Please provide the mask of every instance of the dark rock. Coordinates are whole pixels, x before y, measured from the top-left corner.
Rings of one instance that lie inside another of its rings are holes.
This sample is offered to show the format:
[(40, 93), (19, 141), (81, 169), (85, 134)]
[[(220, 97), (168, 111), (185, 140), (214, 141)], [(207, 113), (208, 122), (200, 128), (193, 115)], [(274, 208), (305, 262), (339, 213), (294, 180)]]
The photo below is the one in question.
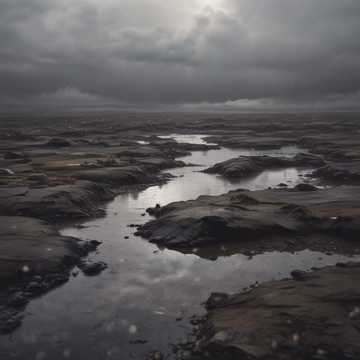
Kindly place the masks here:
[(37, 174), (33, 174), (29, 176), (28, 175), (28, 180), (32, 182), (34, 182), (40, 185), (44, 185), (49, 183), (49, 179), (47, 175), (43, 173), (39, 173)]
[(53, 147), (68, 147), (72, 145), (70, 141), (64, 138), (54, 137), (56, 138), (52, 138), (44, 145), (48, 146)]
[(161, 213), (161, 206), (159, 204), (155, 204), (157, 205), (153, 208), (147, 208), (146, 211), (149, 215), (154, 216), (159, 216)]
[(0, 214), (15, 216), (16, 215), (36, 217), (55, 222), (61, 219), (66, 219), (83, 218), (100, 215), (104, 212), (98, 208), (98, 202), (109, 200), (113, 198), (114, 194), (107, 186), (86, 181), (79, 181), (74, 184), (32, 189), (26, 188), (8, 188), (4, 187), (0, 188)]
[(22, 321), (22, 317), (16, 314), (14, 314), (14, 316), (7, 317), (6, 320), (2, 321), (0, 321), (0, 334), (7, 334), (12, 332), (18, 328), (21, 324)]
[[(359, 206), (354, 195), (360, 190), (351, 188), (323, 189), (314, 189), (306, 184), (303, 188), (307, 189), (307, 196), (297, 189), (269, 190), (246, 192), (240, 190), (217, 196), (201, 196), (195, 200), (171, 203), (155, 211), (156, 219), (148, 222), (139, 228), (135, 235), (144, 237), (151, 242), (171, 248), (191, 248), (220, 243), (254, 244), (255, 241), (263, 241), (270, 236), (274, 237), (288, 248), (295, 248), (300, 245), (296, 237), (301, 236), (303, 245), (308, 242), (305, 236), (317, 233), (334, 237), (334, 239), (355, 239), (360, 229), (360, 222), (358, 218)], [(348, 213), (348, 217), (338, 217), (338, 214)]]
[(210, 307), (208, 311), (196, 333), (198, 340), (191, 348), (200, 355), (207, 354), (207, 359), (296, 359), (301, 360), (325, 358), (330, 359), (347, 359), (350, 353), (353, 359), (360, 358), (360, 333), (357, 329), (360, 311), (356, 304), (360, 301), (360, 293), (354, 285), (360, 282), (360, 265), (354, 268), (348, 267), (329, 267), (314, 272), (308, 273), (306, 277), (301, 276), (301, 281), (287, 280), (267, 282), (258, 286), (251, 291), (226, 296), (222, 294), (221, 306)]
[(326, 163), (325, 162), (322, 157), (308, 153), (298, 153), (292, 158), (290, 158), (290, 163), (293, 163), (295, 167), (296, 166), (312, 167), (316, 167), (316, 168), (324, 165)]
[(23, 159), (27, 157), (25, 154), (26, 153), (20, 152), (12, 151), (8, 151), (4, 153), (3, 158), (6, 159), (12, 160)]
[(140, 344), (142, 345), (147, 343), (148, 341), (146, 340), (139, 339), (135, 340), (131, 340), (130, 343), (132, 344), (136, 344), (134, 345), (139, 344)]
[(314, 171), (312, 174), (313, 177), (319, 178), (325, 182), (329, 183), (342, 184), (360, 184), (360, 171), (359, 164), (355, 167), (353, 163), (351, 163), (346, 166), (343, 164), (328, 164)]
[(308, 276), (308, 275), (305, 271), (297, 270), (293, 270), (292, 272), (291, 270), (291, 275), (294, 280), (296, 280), (300, 281), (305, 280)]
[(26, 289), (27, 289), (28, 292), (33, 293), (39, 292), (43, 289), (43, 285), (41, 283), (34, 281), (33, 281), (29, 283)]
[(300, 153), (292, 158), (284, 157), (256, 156), (242, 156), (219, 163), (203, 171), (209, 173), (221, 174), (223, 176), (230, 179), (240, 179), (256, 175), (268, 169), (274, 169), (294, 167), (310, 167), (308, 168), (318, 167), (324, 165), (324, 160), (318, 156), (309, 154)]
[(212, 293), (205, 303), (205, 306), (207, 310), (213, 309), (219, 307), (220, 307), (226, 303), (229, 298), (229, 295), (224, 293)]
[(248, 241), (257, 239), (270, 233), (280, 235), (291, 234), (306, 228), (305, 222), (295, 213), (290, 214), (286, 217), (279, 215), (280, 204), (262, 204), (253, 198), (245, 195), (241, 192), (233, 192), (217, 197), (202, 196), (196, 200), (169, 204), (161, 209), (161, 214), (157, 214), (157, 219), (147, 223), (139, 229), (138, 234), (158, 244), (164, 244), (169, 247), (198, 246), (211, 243), (235, 241)]
[(83, 272), (86, 276), (95, 276), (99, 274), (104, 270), (108, 267), (107, 266), (105, 263), (101, 262), (97, 262), (95, 263), (86, 263), (79, 265), (79, 267)]
[[(30, 283), (28, 286), (31, 291), (36, 291), (45, 286), (43, 282), (48, 280), (42, 277), (45, 274), (64, 272), (66, 266), (71, 266), (78, 260), (81, 249), (79, 242), (72, 238), (62, 236), (51, 226), (43, 221), (32, 218), (20, 217), (0, 217), (0, 252), (3, 256), (0, 260), (0, 288), (5, 287), (8, 283), (23, 280)], [(68, 265), (64, 261), (67, 257), (71, 260)]]
[(101, 243), (100, 241), (94, 240), (89, 240), (81, 243), (79, 245), (83, 250), (83, 252), (84, 256), (88, 254), (88, 253), (96, 250)]
[(72, 173), (72, 177), (83, 180), (93, 181), (94, 182), (103, 183), (115, 186), (120, 186), (140, 184), (145, 184), (155, 182), (157, 182), (157, 178), (155, 176), (151, 175), (143, 168), (139, 166), (124, 166), (120, 167), (108, 167), (77, 171)]
[(146, 360), (162, 360), (164, 359), (164, 355), (160, 352), (158, 351), (154, 351), (150, 353), (146, 358)]
[(29, 301), (29, 299), (27, 295), (26, 296), (24, 292), (18, 292), (14, 294), (13, 294), (8, 301), (8, 306), (9, 306), (16, 308), (21, 308), (27, 305)]
[(310, 184), (306, 183), (301, 183), (297, 185), (296, 184), (295, 189), (298, 191), (316, 191), (319, 189), (314, 186)]

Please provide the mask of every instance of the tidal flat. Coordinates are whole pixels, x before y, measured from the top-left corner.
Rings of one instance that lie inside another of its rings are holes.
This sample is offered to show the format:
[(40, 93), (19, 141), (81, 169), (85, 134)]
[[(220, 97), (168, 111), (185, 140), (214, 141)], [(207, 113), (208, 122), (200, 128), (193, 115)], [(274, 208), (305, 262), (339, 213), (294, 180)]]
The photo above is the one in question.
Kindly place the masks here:
[[(360, 295), (358, 288), (360, 246), (358, 236), (360, 229), (360, 136), (357, 113), (318, 114), (219, 114), (124, 113), (120, 114), (84, 114), (73, 116), (4, 117), (0, 121), (0, 268), (1, 272), (0, 307), (0, 355), (5, 358), (26, 359), (114, 359), (217, 359), (220, 353), (230, 359), (253, 358), (275, 359), (342, 358), (357, 359), (360, 353), (359, 315)], [(259, 328), (260, 321), (266, 322), (266, 331)]]

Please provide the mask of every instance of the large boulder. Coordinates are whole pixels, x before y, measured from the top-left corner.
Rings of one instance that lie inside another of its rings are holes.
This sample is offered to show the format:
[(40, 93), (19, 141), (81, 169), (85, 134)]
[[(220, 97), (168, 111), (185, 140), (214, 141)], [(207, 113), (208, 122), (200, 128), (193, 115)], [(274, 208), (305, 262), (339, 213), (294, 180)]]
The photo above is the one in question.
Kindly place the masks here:
[(286, 280), (269, 282), (240, 293), (231, 295), (223, 294), (213, 294), (206, 303), (208, 312), (197, 334), (198, 342), (193, 346), (196, 353), (207, 354), (206, 358), (210, 360), (221, 359), (262, 359), (270, 360), (281, 359), (285, 360), (296, 359), (300, 360), (315, 359), (360, 359), (360, 310), (358, 306), (360, 299), (360, 292), (354, 285), (360, 282), (360, 264), (349, 264), (336, 267), (330, 267), (310, 273), (298, 280)]
[(313, 172), (312, 176), (319, 178), (325, 182), (339, 184), (360, 184), (360, 163), (351, 163), (346, 166), (343, 163), (342, 165), (338, 164), (328, 164), (324, 166), (319, 168)]
[(195, 200), (172, 203), (166, 206), (146, 210), (157, 218), (140, 227), (136, 234), (160, 245), (175, 248), (206, 246), (210, 244), (243, 243), (255, 243), (260, 240), (271, 242), (276, 238), (286, 239), (291, 242), (299, 236), (303, 237), (302, 243), (305, 246), (313, 241), (308, 235), (321, 234), (342, 239), (356, 239), (360, 226), (360, 208), (356, 199), (360, 192), (359, 187), (341, 187), (336, 189), (327, 189), (314, 191), (313, 187), (289, 189), (256, 191), (251, 192), (239, 190), (218, 196), (201, 196)]
[(73, 184), (41, 188), (15, 187), (4, 187), (0, 188), (0, 215), (19, 216), (26, 216), (39, 218), (51, 221), (58, 221), (63, 219), (84, 218), (103, 214), (103, 211), (98, 208), (99, 203), (113, 198), (114, 194), (107, 186), (87, 181), (78, 181)]
[(218, 174), (230, 179), (240, 179), (256, 175), (266, 170), (295, 167), (302, 168), (316, 168), (325, 164), (321, 157), (315, 155), (303, 153), (300, 153), (295, 156), (290, 158), (286, 157), (260, 156), (242, 156), (218, 163), (211, 167), (204, 170), (205, 173)]
[(150, 183), (156, 181), (156, 177), (148, 174), (142, 167), (138, 166), (125, 166), (123, 167), (108, 167), (82, 170), (72, 173), (72, 177), (79, 179), (108, 184), (116, 186), (130, 185)]
[(0, 334), (12, 332), (21, 325), (22, 317), (21, 313), (31, 298), (38, 296), (62, 284), (68, 280), (71, 270), (75, 264), (79, 264), (81, 258), (97, 248), (100, 242), (94, 241), (81, 242), (77, 239), (60, 235), (56, 229), (49, 224), (37, 219), (18, 216), (0, 216), (0, 330)]
[(72, 145), (70, 141), (64, 138), (56, 137), (55, 138), (51, 138), (45, 145), (51, 147), (68, 147)]
[(0, 216), (0, 251), (1, 255), (0, 262), (0, 287), (3, 287), (12, 281), (21, 279), (29, 275), (40, 274), (46, 274), (50, 272), (61, 271), (64, 266), (70, 262), (74, 264), (78, 260), (81, 249), (79, 242), (75, 239), (61, 236), (53, 227), (43, 221), (32, 218), (16, 216)]

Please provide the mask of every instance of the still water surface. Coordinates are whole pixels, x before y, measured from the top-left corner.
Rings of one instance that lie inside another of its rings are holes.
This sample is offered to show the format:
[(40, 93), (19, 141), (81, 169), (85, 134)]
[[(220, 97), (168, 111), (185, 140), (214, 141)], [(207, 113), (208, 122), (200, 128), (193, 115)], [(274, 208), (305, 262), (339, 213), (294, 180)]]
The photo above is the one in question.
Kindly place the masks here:
[[(262, 189), (284, 182), (294, 187), (309, 170), (290, 169), (275, 171), (267, 171), (251, 179), (237, 182), (229, 182), (220, 177), (199, 172), (209, 165), (241, 155), (256, 155), (261, 154), (291, 156), (300, 150), (292, 146), (274, 151), (231, 150), (225, 149), (197, 152), (180, 160), (201, 166), (175, 169), (167, 171), (177, 177), (164, 185), (150, 187), (142, 191), (131, 191), (118, 197), (107, 206), (107, 214), (104, 218), (88, 221), (83, 228), (72, 227), (61, 230), (63, 234), (86, 239), (97, 239), (103, 242), (98, 252), (90, 255), (91, 260), (108, 262), (109, 268), (97, 277), (86, 277), (80, 273), (63, 286), (31, 302), (27, 309), (22, 327), (9, 337), (0, 337), (0, 358), (31, 359), (37, 360), (52, 359), (143, 359), (150, 350), (160, 350), (172, 359), (170, 343), (185, 341), (190, 331), (189, 319), (191, 315), (204, 313), (201, 304), (214, 291), (235, 292), (257, 281), (263, 281), (287, 277), (292, 269), (308, 269), (313, 266), (324, 266), (349, 259), (340, 255), (327, 255), (307, 250), (295, 253), (271, 252), (251, 257), (240, 254), (228, 256), (218, 251), (216, 261), (202, 258), (195, 254), (185, 254), (170, 250), (162, 250), (142, 239), (133, 236), (133, 228), (128, 228), (128, 224), (142, 224), (151, 218), (144, 212), (146, 208), (158, 203), (163, 205), (173, 201), (192, 199), (204, 194), (217, 195), (237, 188)], [(171, 135), (180, 142), (204, 143), (203, 135)], [(145, 343), (139, 344), (138, 339)]]

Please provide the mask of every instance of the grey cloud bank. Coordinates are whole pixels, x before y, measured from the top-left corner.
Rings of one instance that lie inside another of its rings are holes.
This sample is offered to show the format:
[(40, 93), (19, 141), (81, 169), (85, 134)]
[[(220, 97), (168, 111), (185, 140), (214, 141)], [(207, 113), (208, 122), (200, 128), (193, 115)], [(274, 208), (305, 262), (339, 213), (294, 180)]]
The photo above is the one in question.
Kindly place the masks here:
[(139, 0), (105, 1), (85, 0), (72, 1), (66, 0), (0, 0), (0, 104), (56, 103), (69, 105), (106, 103), (139, 106), (178, 106), (190, 109), (203, 108), (218, 108), (310, 106), (357, 107), (359, 103), (360, 79), (360, 2), (356, 0), (301, 0), (251, 0), (201, 0), (189, 2), (179, 1)]

